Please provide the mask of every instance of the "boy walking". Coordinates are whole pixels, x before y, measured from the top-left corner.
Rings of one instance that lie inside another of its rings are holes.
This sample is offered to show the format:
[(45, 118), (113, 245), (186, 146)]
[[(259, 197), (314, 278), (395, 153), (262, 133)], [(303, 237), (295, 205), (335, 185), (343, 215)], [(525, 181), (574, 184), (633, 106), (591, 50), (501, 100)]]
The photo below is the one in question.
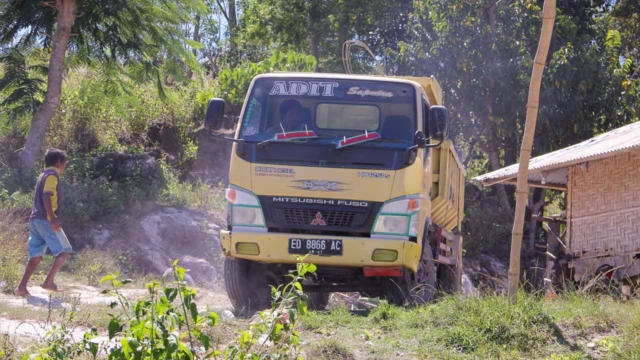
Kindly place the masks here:
[(68, 240), (61, 227), (60, 218), (60, 209), (62, 201), (62, 195), (60, 181), (60, 176), (64, 173), (67, 156), (63, 151), (56, 149), (50, 149), (46, 151), (44, 159), (46, 168), (37, 180), (33, 207), (29, 223), (29, 238), (28, 242), (29, 258), (22, 280), (15, 291), (16, 295), (26, 297), (30, 295), (27, 289), (27, 283), (45, 254), (48, 247), (55, 257), (53, 265), (47, 277), (42, 285), (43, 290), (60, 291), (54, 283), (55, 276), (66, 260), (72, 249)]

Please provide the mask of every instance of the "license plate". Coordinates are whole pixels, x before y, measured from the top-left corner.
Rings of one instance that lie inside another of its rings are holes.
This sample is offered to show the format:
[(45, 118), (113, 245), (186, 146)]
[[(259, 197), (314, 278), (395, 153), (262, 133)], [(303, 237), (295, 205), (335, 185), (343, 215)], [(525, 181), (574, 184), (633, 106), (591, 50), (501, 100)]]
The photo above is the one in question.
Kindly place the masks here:
[(288, 247), (289, 253), (294, 254), (300, 254), (304, 255), (307, 254), (327, 256), (336, 255), (342, 255), (343, 251), (342, 240), (326, 239), (313, 239), (291, 238), (290, 237)]

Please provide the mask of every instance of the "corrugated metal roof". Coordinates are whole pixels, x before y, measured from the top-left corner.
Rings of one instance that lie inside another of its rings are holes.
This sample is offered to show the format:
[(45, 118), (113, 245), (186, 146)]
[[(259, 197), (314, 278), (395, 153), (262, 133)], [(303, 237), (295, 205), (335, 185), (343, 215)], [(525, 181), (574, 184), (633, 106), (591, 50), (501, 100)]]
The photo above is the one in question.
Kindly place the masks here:
[[(529, 169), (529, 181), (536, 183), (566, 185), (567, 181), (565, 168), (571, 165), (609, 156), (640, 146), (640, 121), (638, 121), (595, 137), (575, 145), (530, 159)], [(489, 185), (509, 180), (517, 176), (518, 164), (509, 166), (477, 177), (472, 180)]]

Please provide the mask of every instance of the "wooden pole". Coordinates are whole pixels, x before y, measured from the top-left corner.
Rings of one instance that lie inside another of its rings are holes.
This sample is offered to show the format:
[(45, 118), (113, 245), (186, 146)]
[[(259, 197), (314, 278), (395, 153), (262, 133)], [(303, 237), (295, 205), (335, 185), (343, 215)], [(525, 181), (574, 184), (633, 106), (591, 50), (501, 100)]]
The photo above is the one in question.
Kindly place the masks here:
[(528, 168), (535, 130), (539, 105), (539, 98), (542, 76), (548, 52), (554, 24), (556, 9), (556, 0), (545, 0), (542, 13), (542, 27), (537, 51), (534, 62), (528, 96), (525, 130), (521, 147), (519, 169), (517, 179), (516, 202), (510, 257), (510, 265), (508, 275), (508, 293), (510, 297), (516, 297), (518, 291), (520, 271), (520, 261), (525, 211), (528, 199)]

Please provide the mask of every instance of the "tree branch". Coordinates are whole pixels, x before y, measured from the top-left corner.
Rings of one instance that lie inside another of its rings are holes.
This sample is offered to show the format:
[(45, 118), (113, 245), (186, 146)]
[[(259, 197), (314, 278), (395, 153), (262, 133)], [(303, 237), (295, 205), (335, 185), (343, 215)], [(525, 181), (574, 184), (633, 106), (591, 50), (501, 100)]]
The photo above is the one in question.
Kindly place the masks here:
[(466, 157), (463, 162), (464, 167), (466, 168), (468, 164), (473, 157), (474, 153), (474, 148), (476, 144), (477, 141), (474, 136), (469, 144), (469, 149)]
[(222, 5), (220, 1), (221, 0), (216, 0), (216, 2), (218, 5), (223, 15), (227, 21), (227, 22), (231, 21), (229, 19), (229, 17), (226, 11)]

